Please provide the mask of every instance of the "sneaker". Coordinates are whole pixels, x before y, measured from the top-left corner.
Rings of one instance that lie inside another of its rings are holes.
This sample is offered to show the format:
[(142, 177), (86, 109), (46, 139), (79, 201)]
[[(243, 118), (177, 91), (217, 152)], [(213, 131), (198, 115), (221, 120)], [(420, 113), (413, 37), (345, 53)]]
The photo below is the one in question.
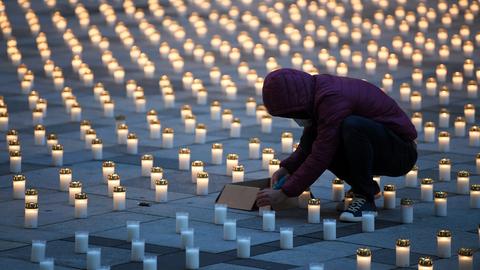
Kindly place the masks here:
[(352, 202), (345, 211), (341, 214), (339, 219), (342, 221), (347, 222), (360, 222), (362, 219), (362, 212), (365, 211), (374, 212), (375, 216), (377, 215), (376, 207), (374, 202), (367, 201), (363, 196), (359, 195), (355, 195)]
[[(345, 199), (341, 200), (343, 201), (338, 202), (336, 206), (336, 210), (339, 212), (342, 212), (347, 210), (349, 204), (347, 203), (345, 203)], [(352, 190), (350, 189), (345, 193), (345, 197), (349, 197), (349, 196), (353, 197), (354, 194)], [(375, 195), (375, 199), (378, 199), (382, 197), (382, 193), (380, 192)]]

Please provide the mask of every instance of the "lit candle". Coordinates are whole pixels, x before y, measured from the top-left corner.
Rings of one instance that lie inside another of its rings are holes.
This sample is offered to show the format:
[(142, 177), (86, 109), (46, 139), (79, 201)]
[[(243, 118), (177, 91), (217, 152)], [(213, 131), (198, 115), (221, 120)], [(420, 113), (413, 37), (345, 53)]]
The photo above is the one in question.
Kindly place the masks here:
[(94, 160), (102, 160), (103, 158), (103, 144), (101, 139), (97, 138), (96, 138), (92, 140), (91, 144), (92, 156)]
[(18, 132), (17, 130), (11, 129), (10, 131), (9, 129), (6, 135), (6, 141), (7, 143), (11, 141), (16, 140), (18, 141), (19, 137), (18, 139)]
[(435, 130), (436, 130), (434, 122), (426, 122), (424, 126), (424, 141), (428, 143), (432, 143), (435, 142)]
[(25, 191), (26, 181), (26, 177), (23, 175), (17, 174), (19, 175), (15, 175), (14, 174), (12, 183), (13, 187), (13, 198), (16, 199), (24, 199), (25, 197)]
[(90, 129), (86, 131), (85, 136), (85, 149), (91, 149), (92, 143), (92, 142), (96, 137), (96, 131), (92, 129)]
[(396, 261), (395, 265), (398, 267), (409, 267), (410, 265), (410, 240), (406, 239), (397, 239), (396, 244)]
[(185, 229), (181, 230), (181, 245), (182, 249), (190, 248), (194, 246), (194, 229), (192, 228), (188, 228), (190, 229)]
[(375, 216), (373, 212), (362, 212), (362, 232), (374, 232), (375, 228)]
[(246, 102), (246, 115), (251, 116), (255, 116), (255, 112), (257, 105), (255, 98), (251, 97), (249, 97)]
[(179, 170), (189, 170), (190, 160), (190, 149), (186, 148), (181, 148), (178, 153), (178, 158)]
[(478, 86), (476, 82), (472, 80), (468, 82), (467, 86), (467, 90), (468, 98), (472, 99), (476, 99), (478, 96)]
[(11, 151), (21, 151), (20, 142), (16, 139), (12, 140), (9, 140), (8, 143), (8, 149), (9, 153)]
[(418, 185), (418, 167), (419, 166), (415, 165), (414, 166), (405, 176), (405, 186), (408, 187), (417, 187)]
[(267, 169), (268, 169), (269, 164), (270, 160), (274, 159), (274, 155), (275, 151), (271, 148), (264, 148), (262, 151), (262, 169), (266, 170)]
[(26, 203), (25, 206), (24, 226), (24, 228), (37, 228), (38, 224), (38, 204), (36, 203)]
[(160, 129), (161, 129), (161, 125), (159, 120), (150, 120), (149, 123), (149, 128), (150, 134), (149, 132), (150, 139), (160, 139), (161, 134)]
[(232, 171), (233, 167), (238, 165), (239, 156), (236, 154), (228, 154), (226, 158), (226, 175), (230, 176), (232, 175)]
[(111, 197), (113, 196), (114, 190), (115, 187), (120, 186), (120, 177), (118, 174), (114, 173), (109, 175), (108, 176), (108, 196)]
[[(43, 124), (43, 110), (38, 108), (34, 108), (36, 109), (32, 110), (32, 121), (33, 125), (36, 125)], [(8, 116), (8, 114), (4, 114), (1, 116), (5, 117), (5, 115)], [(4, 128), (4, 130), (8, 129), (8, 127), (6, 128)]]
[(449, 89), (445, 86), (444, 86), (440, 89), (439, 94), (439, 104), (442, 105), (449, 105), (450, 101), (450, 96)]
[(45, 259), (46, 247), (46, 241), (44, 240), (32, 240), (31, 252), (30, 257), (30, 261), (33, 262), (38, 263), (43, 260)]
[(230, 128), (230, 137), (235, 138), (239, 138), (241, 135), (241, 122), (239, 118), (234, 118), (231, 123)]
[(82, 120), (80, 124), (80, 139), (83, 140), (85, 139), (85, 134), (87, 130), (91, 129), (91, 123), (87, 120)]
[(102, 164), (102, 169), (103, 181), (104, 183), (108, 183), (108, 179), (109, 175), (113, 174), (115, 171), (115, 163), (112, 161), (104, 161)]
[(422, 98), (421, 93), (417, 91), (413, 91), (411, 94), (410, 99), (410, 108), (413, 110), (421, 110), (422, 106)]
[(480, 154), (479, 152), (476, 156), (476, 168), (477, 174), (480, 174)]
[(142, 262), (144, 258), (145, 248), (145, 241), (136, 239), (137, 240), (132, 240), (131, 245), (131, 261), (138, 262)]
[(256, 109), (256, 120), (257, 124), (261, 124), (262, 117), (267, 114), (267, 111), (265, 106), (263, 105), (258, 105)]
[(177, 212), (176, 215), (176, 233), (179, 234), (180, 234), (182, 230), (188, 229), (188, 226), (189, 214), (185, 212)]
[(460, 248), (458, 251), (458, 269), (461, 270), (472, 270), (473, 268), (473, 250), (469, 248)]
[(470, 207), (476, 209), (480, 208), (480, 185), (478, 184), (472, 184), (470, 188)]
[(196, 117), (193, 115), (186, 115), (184, 121), (184, 125), (185, 133), (189, 134), (193, 134), (195, 129), (196, 121)]
[(263, 231), (275, 231), (275, 211), (264, 210), (262, 214), (263, 225), (262, 226)]
[(196, 125), (195, 132), (195, 143), (200, 144), (204, 144), (206, 140), (207, 128), (205, 124), (200, 123)]
[(434, 201), (433, 200), (433, 180), (430, 178), (423, 178), (421, 184), (421, 201), (428, 202)]
[(336, 220), (334, 219), (324, 219), (323, 222), (323, 239), (328, 241), (335, 240), (336, 238)]
[(411, 121), (415, 128), (417, 132), (421, 132), (422, 131), (423, 121), (422, 113), (418, 112), (414, 112), (412, 116)]
[[(260, 139), (256, 138), (251, 138), (249, 141), (249, 159), (259, 159), (260, 157)], [(283, 150), (283, 147), (282, 148)]]
[(261, 121), (261, 132), (264, 133), (271, 133), (272, 131), (272, 117), (269, 115), (263, 115)]
[(122, 211), (126, 209), (126, 188), (122, 186), (114, 186), (113, 189), (113, 210), (116, 211)]
[(449, 123), (450, 115), (448, 110), (444, 108), (442, 108), (439, 113), (439, 127), (443, 128), (447, 128), (449, 127)]
[(451, 163), (450, 159), (446, 158), (442, 158), (439, 162), (439, 181), (450, 181), (451, 179)]
[(135, 133), (129, 133), (127, 137), (127, 154), (136, 155), (138, 152), (138, 138)]
[(476, 147), (480, 146), (480, 127), (475, 125), (476, 126), (472, 126), (469, 130), (469, 145), (475, 147)]
[(358, 248), (356, 252), (357, 258), (356, 270), (370, 270), (371, 268), (371, 257), (372, 253), (371, 253), (370, 249), (366, 248)]
[(231, 123), (233, 119), (233, 115), (231, 110), (229, 109), (224, 109), (221, 117), (222, 119), (222, 129), (229, 129), (231, 125)]
[(222, 164), (223, 158), (223, 145), (219, 143), (214, 143), (213, 145), (212, 143), (211, 156), (211, 163), (217, 165), (218, 165)]
[(45, 145), (45, 132), (46, 134), (45, 127), (42, 125), (36, 125), (34, 131), (34, 141), (35, 145)]
[(186, 261), (185, 268), (188, 269), (198, 269), (199, 267), (199, 248), (187, 248), (186, 251)]
[(441, 131), (438, 136), (438, 150), (445, 153), (450, 151), (450, 137), (449, 133), (445, 131)]
[(58, 167), (63, 165), (63, 146), (59, 144), (55, 144), (57, 145), (52, 146), (52, 153), (51, 151), (52, 157), (52, 165)]
[(429, 257), (420, 257), (418, 263), (418, 270), (433, 270), (433, 262), (431, 258)]
[(472, 104), (466, 104), (464, 107), (464, 113), (466, 122), (471, 124), (475, 123), (475, 106)]
[(147, 177), (149, 177), (153, 166), (153, 156), (148, 154), (146, 154), (141, 157), (141, 175)]
[(19, 151), (11, 151), (9, 152), (10, 160), (10, 172), (13, 173), (20, 173), (21, 171), (21, 165), (22, 159), (21, 152)]
[(225, 220), (224, 224), (223, 225), (223, 239), (227, 241), (232, 241), (236, 240), (236, 220), (232, 219), (228, 220)]
[(462, 117), (457, 117), (455, 120), (454, 124), (455, 128), (455, 136), (460, 137), (464, 137), (466, 132), (466, 122), (464, 118)]
[(25, 203), (38, 203), (38, 191), (35, 189), (30, 189), (32, 188), (25, 190)]
[(435, 207), (434, 206), (435, 211), (435, 215), (438, 216), (442, 217), (447, 216), (447, 193), (445, 192), (435, 192), (434, 198), (435, 197), (434, 201)]
[(87, 218), (87, 214), (88, 198), (86, 193), (81, 192), (75, 194), (75, 200), (74, 204), (75, 206), (74, 213), (74, 217), (77, 218)]
[(402, 219), (402, 223), (407, 224), (413, 223), (413, 209), (414, 201), (410, 199), (406, 198), (402, 198), (400, 203), (401, 205)]
[(452, 233), (448, 230), (439, 230), (437, 233), (437, 256), (441, 258), (450, 258), (451, 256), (451, 241)]
[(197, 175), (197, 181), (196, 190), (196, 194), (199, 195), (205, 196), (208, 195), (208, 186), (209, 182), (208, 173), (206, 172), (198, 172)]
[(167, 108), (174, 108), (175, 106), (175, 95), (173, 91), (168, 91), (170, 92), (166, 92), (163, 97), (164, 99), (164, 107)]
[(120, 144), (127, 144), (128, 130), (128, 126), (124, 124), (121, 124), (117, 126), (117, 143)]
[(82, 186), (81, 182), (77, 181), (73, 181), (69, 183), (69, 203), (70, 205), (74, 205), (75, 203), (75, 195), (82, 192)]
[(427, 79), (426, 84), (427, 95), (431, 96), (435, 96), (437, 92), (437, 83), (435, 78), (431, 77)]
[(210, 110), (210, 114), (211, 120), (220, 120), (221, 116), (221, 105), (219, 101), (214, 101), (211, 103)]
[(283, 132), (281, 136), (281, 148), (282, 153), (291, 153), (293, 148), (293, 134), (290, 132)]
[(269, 169), (268, 167), (269, 174), (270, 179), (274, 173), (280, 168), (280, 160), (277, 159), (273, 159), (269, 161)]
[(226, 204), (215, 204), (214, 213), (214, 223), (218, 225), (220, 225), (224, 224), (225, 220), (227, 219), (227, 215), (228, 207)]
[(250, 237), (239, 236), (238, 238), (237, 236), (237, 257), (240, 258), (248, 258), (250, 257), (251, 239)]
[(191, 179), (192, 183), (196, 183), (197, 175), (198, 172), (200, 172), (204, 171), (204, 163), (201, 161), (193, 161), (191, 164)]
[(470, 173), (467, 171), (459, 171), (457, 174), (457, 186), (456, 190), (458, 194), (464, 194), (464, 195), (468, 194), (469, 190), (470, 180)]
[(140, 238), (140, 222), (138, 221), (127, 221), (126, 223), (127, 233), (127, 237), (126, 241), (129, 242), (131, 242)]
[(283, 249), (293, 249), (293, 228), (289, 227), (283, 227), (281, 228), (280, 229), (280, 248)]
[(385, 185), (384, 188), (383, 197), (384, 195), (384, 208), (387, 209), (395, 209), (396, 199), (396, 189), (395, 185)]
[(87, 257), (86, 262), (87, 266), (86, 268), (87, 270), (91, 270), (100, 269), (101, 261), (101, 249), (99, 248), (89, 248), (87, 251)]
[(232, 183), (244, 182), (244, 166), (242, 165), (235, 165), (237, 166), (233, 166), (232, 171)]
[(79, 253), (83, 254), (87, 253), (89, 240), (89, 233), (84, 231), (78, 231), (76, 232), (75, 233), (75, 253)]
[(318, 199), (309, 199), (308, 204), (308, 223), (320, 223), (320, 200)]
[(162, 135), (162, 148), (173, 148), (174, 140), (174, 132), (173, 128), (164, 128)]

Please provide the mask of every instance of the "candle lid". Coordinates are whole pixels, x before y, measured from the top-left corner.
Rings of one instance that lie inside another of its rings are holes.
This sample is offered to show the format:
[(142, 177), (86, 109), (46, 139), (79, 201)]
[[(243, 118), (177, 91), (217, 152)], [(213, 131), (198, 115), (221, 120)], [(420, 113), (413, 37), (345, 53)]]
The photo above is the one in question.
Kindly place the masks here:
[(391, 184), (387, 185), (384, 186), (384, 191), (394, 191), (396, 190), (396, 186)]
[(455, 122), (465, 122), (465, 118), (461, 116), (457, 116), (459, 117), (456, 117)]
[(173, 134), (174, 133), (174, 129), (172, 128), (164, 128), (163, 133), (169, 134)]
[(147, 154), (146, 154), (142, 156), (141, 160), (153, 160), (153, 155)]
[(20, 141), (16, 139), (12, 139), (14, 140), (9, 140), (8, 142), (9, 146), (15, 146), (20, 145)]
[(188, 148), (181, 148), (178, 153), (181, 154), (190, 154), (190, 149)]
[(26, 180), (26, 176), (21, 174), (18, 174), (13, 176), (13, 181), (24, 181)]
[(82, 120), (80, 124), (80, 126), (91, 126), (91, 124), (89, 120)]
[(234, 118), (231, 123), (241, 124), (241, 122), (240, 118)]
[(448, 114), (449, 113), (448, 109), (444, 108), (441, 108), (440, 113), (441, 114)]
[(263, 114), (262, 119), (270, 119), (273, 118), (269, 115), (264, 115)]
[(42, 125), (36, 125), (34, 129), (35, 130), (42, 131), (40, 130), (45, 130), (45, 127)]
[(260, 139), (256, 137), (252, 137), (251, 139), (250, 137), (249, 143), (253, 143), (258, 144), (260, 143)]
[(216, 107), (220, 107), (221, 105), (221, 103), (217, 100), (215, 100), (211, 102), (211, 106)]
[(444, 230), (440, 230), (437, 232), (437, 236), (440, 237), (451, 237), (452, 235), (451, 231), (443, 229)]
[(212, 149), (223, 149), (223, 145), (220, 143), (213, 143), (212, 145)]
[(71, 174), (72, 172), (73, 171), (69, 168), (62, 168), (59, 170), (59, 174)]
[(464, 170), (460, 171), (457, 173), (457, 177), (469, 177), (470, 175), (471, 174), (467, 171)]
[(433, 179), (429, 178), (423, 178), (421, 182), (422, 185), (429, 185), (433, 184)]
[(198, 172), (197, 174), (197, 178), (208, 178), (208, 174), (209, 173), (205, 172), (201, 171), (203, 172)]
[(263, 154), (273, 154), (275, 153), (274, 149), (270, 148), (264, 148), (262, 151)]
[(185, 105), (182, 105), (181, 110), (184, 111), (190, 111), (191, 110), (191, 106), (187, 104), (183, 104)]
[(199, 123), (198, 125), (197, 123), (196, 129), (204, 129), (204, 130), (208, 127), (203, 123)]
[(420, 257), (418, 263), (421, 266), (433, 266), (433, 262), (431, 258), (429, 257)]
[(120, 130), (128, 130), (128, 126), (125, 124), (121, 124), (117, 126), (117, 129)]
[(242, 165), (235, 165), (237, 166), (233, 166), (232, 171), (241, 172), (245, 171), (244, 170), (244, 166)]
[(450, 134), (446, 131), (440, 131), (438, 136), (441, 137), (450, 137)]
[(477, 153), (476, 158), (476, 159), (480, 159), (480, 153)]
[(14, 135), (18, 135), (18, 131), (14, 129), (10, 129), (9, 131), (8, 129), (7, 135), (11, 135), (9, 136)]
[(102, 144), (102, 140), (99, 138), (94, 138), (96, 139), (92, 139), (91, 143), (94, 144)]
[(475, 107), (473, 104), (466, 104), (465, 106), (464, 104), (464, 109), (473, 109), (474, 111)]
[(194, 115), (190, 114), (189, 114), (185, 116), (185, 120), (195, 120), (196, 118)]
[(401, 205), (413, 205), (414, 203), (414, 201), (412, 199), (408, 198), (402, 198), (400, 202)]
[(283, 132), (281, 136), (283, 138), (293, 138), (293, 134), (290, 132)]
[(372, 255), (371, 250), (367, 248), (358, 248), (356, 252), (357, 255), (360, 256), (364, 257), (368, 257)]
[(222, 114), (227, 115), (231, 114), (230, 115), (233, 113), (232, 112), (230, 109), (224, 109)]
[(78, 188), (82, 187), (82, 183), (79, 181), (72, 181), (71, 183), (70, 181), (69, 187), (72, 188)]
[(38, 203), (30, 202), (29, 202), (25, 204), (25, 209), (38, 209)]
[(104, 167), (115, 167), (115, 163), (112, 161), (104, 161), (102, 165)]
[(47, 140), (57, 140), (58, 139), (56, 134), (52, 133), (51, 133), (47, 135)]
[(426, 122), (425, 125), (425, 127), (435, 127), (435, 123), (433, 122)]
[(408, 239), (402, 238), (400, 238), (396, 240), (396, 245), (402, 247), (406, 247), (410, 246), (410, 240)]
[(150, 125), (159, 125), (160, 123), (161, 122), (157, 119), (153, 119), (149, 121)]
[(108, 176), (108, 180), (120, 180), (120, 176), (116, 173), (112, 173), (114, 174), (109, 174)]
[(434, 196), (436, 197), (434, 198), (447, 198), (447, 192), (441, 191), (437, 191), (439, 192), (435, 192)]
[(472, 184), (470, 188), (471, 191), (480, 191), (480, 184)]
[(157, 114), (157, 112), (153, 109), (149, 110), (147, 113), (147, 115), (152, 116), (156, 116)]
[(311, 205), (320, 205), (320, 199), (316, 198), (312, 198), (308, 200), (308, 204)]
[[(43, 109), (41, 108), (36, 108), (31, 111), (34, 113), (43, 113)], [(2, 116), (8, 116), (8, 113), (3, 113)]]
[(439, 164), (444, 165), (450, 165), (451, 163), (450, 159), (446, 158), (442, 158), (439, 162)]
[(155, 182), (156, 185), (168, 185), (168, 180), (166, 179), (157, 179)]
[(10, 157), (19, 157), (21, 156), (21, 152), (17, 150), (13, 150), (15, 151), (10, 151), (9, 153)]
[(253, 97), (248, 97), (246, 101), (247, 103), (251, 103), (252, 102), (256, 103), (256, 99)]
[(82, 192), (78, 193), (75, 194), (75, 199), (87, 199), (88, 197), (86, 193)]
[(414, 114), (413, 112), (412, 118), (422, 118), (422, 113), (420, 112), (415, 112)]
[(113, 187), (113, 192), (126, 192), (126, 187), (122, 186), (117, 186)]
[(238, 160), (238, 155), (237, 154), (233, 154), (231, 153), (227, 155), (227, 159), (230, 160)]
[(470, 248), (460, 248), (458, 251), (458, 255), (461, 256), (465, 256), (472, 257), (473, 255), (473, 250)]
[(272, 159), (269, 161), (269, 165), (280, 165), (281, 161), (277, 159)]
[(25, 195), (38, 195), (38, 190), (31, 188), (30, 188), (25, 191)]
[(63, 146), (59, 144), (54, 144), (56, 145), (52, 145), (52, 151), (56, 151), (63, 150)]
[(152, 167), (151, 170), (152, 173), (161, 173), (163, 172), (163, 168), (159, 167)]
[(344, 184), (344, 181), (337, 177), (332, 180), (332, 184)]
[(471, 132), (480, 132), (480, 127), (475, 125), (473, 126), (468, 130)]
[(89, 129), (86, 131), (86, 135), (95, 135), (96, 133), (97, 132), (93, 129)]
[(130, 133), (127, 135), (127, 139), (137, 139), (138, 138), (136, 134), (134, 133)]

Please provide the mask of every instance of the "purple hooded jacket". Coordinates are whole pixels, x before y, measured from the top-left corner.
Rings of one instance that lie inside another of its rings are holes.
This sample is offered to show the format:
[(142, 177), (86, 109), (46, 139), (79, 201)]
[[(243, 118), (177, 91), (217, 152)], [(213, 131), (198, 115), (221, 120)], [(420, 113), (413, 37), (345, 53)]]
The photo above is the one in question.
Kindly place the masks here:
[[(368, 118), (384, 125), (406, 141), (416, 140), (417, 135), (416, 130), (408, 117), (396, 103), (393, 99), (388, 96), (380, 89), (374, 85), (362, 80), (345, 77), (334, 76), (325, 74), (313, 75), (297, 70), (284, 68), (269, 73), (265, 79), (263, 87), (263, 101), (269, 113), (273, 116), (302, 119), (312, 119), (313, 126), (304, 128), (302, 139), (301, 145), (308, 145), (308, 148), (299, 146), (295, 152), (281, 162), (280, 166), (285, 168), (291, 175), (289, 179), (282, 187), (283, 192), (289, 197), (298, 196), (312, 184), (316, 181), (319, 176), (328, 168), (335, 154), (339, 141), (339, 129), (342, 122), (348, 115), (355, 115)], [(316, 129), (316, 138), (308, 134), (314, 133), (312, 129)]]

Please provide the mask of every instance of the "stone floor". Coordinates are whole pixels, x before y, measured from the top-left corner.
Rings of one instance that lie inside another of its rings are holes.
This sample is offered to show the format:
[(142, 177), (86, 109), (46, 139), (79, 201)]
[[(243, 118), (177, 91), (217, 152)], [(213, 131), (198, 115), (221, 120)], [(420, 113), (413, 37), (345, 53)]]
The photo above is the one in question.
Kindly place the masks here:
[[(236, 258), (236, 242), (222, 240), (222, 227), (212, 223), (215, 199), (225, 184), (232, 180), (224, 174), (225, 165), (210, 165), (210, 151), (212, 143), (223, 143), (225, 153), (238, 153), (245, 170), (245, 180), (268, 177), (268, 172), (261, 169), (260, 160), (248, 160), (248, 142), (250, 137), (260, 137), (263, 147), (271, 147), (280, 153), (280, 134), (285, 131), (291, 131), (298, 142), (302, 131), (286, 120), (274, 118), (272, 133), (261, 133), (254, 117), (247, 116), (243, 104), (252, 95), (260, 105), (262, 100), (239, 74), (236, 66), (215, 51), (215, 64), (223, 74), (229, 74), (239, 90), (235, 101), (227, 100), (220, 87), (209, 80), (209, 69), (184, 52), (183, 41), (177, 41), (160, 20), (150, 12), (146, 0), (135, 1), (136, 8), (145, 10), (145, 18), (161, 33), (161, 40), (179, 51), (185, 62), (184, 72), (189, 71), (208, 89), (208, 103), (218, 100), (242, 120), (241, 138), (230, 138), (228, 131), (221, 128), (220, 121), (210, 120), (209, 105), (198, 105), (190, 90), (185, 90), (182, 85), (182, 73), (175, 72), (168, 60), (161, 57), (158, 51), (159, 44), (151, 43), (138, 27), (138, 21), (126, 14), (121, 1), (107, 0), (117, 15), (117, 22), (123, 21), (133, 35), (135, 42), (156, 66), (154, 78), (146, 78), (142, 70), (130, 60), (129, 49), (123, 46), (112, 25), (107, 24), (99, 8), (99, 1), (79, 0), (90, 14), (90, 25), (95, 25), (110, 42), (110, 49), (126, 73), (125, 79), (133, 79), (144, 88), (148, 109), (156, 109), (163, 128), (168, 127), (175, 129), (174, 149), (162, 149), (160, 140), (150, 139), (144, 113), (136, 113), (133, 99), (126, 97), (124, 84), (115, 82), (101, 62), (101, 50), (89, 40), (87, 28), (81, 27), (74, 11), (74, 5), (58, 0), (55, 7), (49, 7), (42, 1), (31, 1), (31, 7), (37, 16), (52, 53), (51, 59), (62, 68), (66, 86), (71, 87), (82, 110), (82, 119), (88, 119), (104, 144), (104, 159), (114, 161), (123, 186), (127, 187), (127, 210), (112, 212), (112, 199), (107, 196), (107, 188), (102, 182), (101, 161), (93, 161), (91, 151), (83, 148), (84, 142), (79, 139), (79, 123), (71, 121), (63, 106), (60, 92), (54, 89), (52, 79), (45, 75), (41, 59), (25, 17), (26, 11), (14, 0), (3, 0), (23, 61), (35, 75), (34, 89), (48, 102), (48, 114), (44, 121), (47, 133), (55, 133), (65, 150), (63, 167), (72, 168), (74, 180), (80, 180), (89, 198), (88, 219), (74, 219), (74, 208), (68, 204), (68, 194), (58, 190), (58, 167), (51, 166), (46, 146), (34, 146), (32, 118), (27, 95), (22, 93), (15, 66), (9, 60), (5, 34), (0, 39), (0, 93), (9, 109), (9, 128), (19, 131), (22, 151), (22, 173), (27, 177), (27, 187), (37, 189), (39, 193), (39, 225), (37, 229), (23, 229), (24, 202), (12, 199), (12, 177), (5, 137), (1, 136), (3, 153), (0, 157), (0, 269), (38, 269), (38, 264), (29, 261), (32, 240), (47, 240), (47, 256), (55, 259), (56, 269), (81, 269), (86, 267), (86, 255), (74, 253), (74, 232), (81, 230), (90, 232), (90, 247), (102, 248), (102, 265), (109, 265), (113, 269), (142, 269), (142, 263), (130, 262), (130, 244), (126, 242), (126, 221), (141, 221), (141, 237), (146, 240), (146, 253), (158, 256), (158, 269), (183, 269), (185, 262), (185, 253), (180, 247), (180, 237), (174, 232), (176, 212), (190, 212), (190, 227), (195, 228), (195, 245), (201, 249), (200, 264), (203, 269), (307, 269), (312, 262), (325, 263), (325, 269), (355, 269), (357, 247), (369, 247), (372, 251), (372, 269), (400, 269), (395, 267), (395, 240), (402, 237), (411, 239), (411, 269), (416, 269), (419, 256), (433, 257), (435, 269), (457, 269), (457, 250), (461, 247), (474, 248), (474, 269), (480, 269), (478, 227), (480, 223), (480, 211), (469, 207), (469, 196), (456, 194), (456, 173), (461, 170), (470, 171), (470, 184), (480, 184), (475, 158), (480, 148), (469, 146), (467, 137), (454, 137), (453, 120), (458, 116), (463, 116), (463, 106), (469, 102), (479, 107), (479, 99), (467, 99), (466, 83), (476, 78), (465, 76), (462, 91), (450, 91), (450, 105), (438, 105), (438, 97), (426, 95), (425, 80), (435, 75), (435, 66), (445, 63), (449, 74), (446, 86), (451, 87), (451, 73), (461, 71), (465, 57), (462, 52), (452, 50), (449, 60), (442, 61), (436, 56), (425, 56), (422, 67), (425, 83), (413, 89), (420, 91), (423, 97), (423, 120), (438, 123), (438, 112), (445, 107), (450, 111), (450, 128), (442, 128), (452, 134), (451, 151), (445, 154), (437, 150), (437, 143), (425, 143), (421, 132), (418, 140), (419, 160), (419, 179), (427, 177), (438, 179), (438, 161), (445, 156), (452, 160), (452, 182), (435, 182), (434, 189), (448, 192), (448, 217), (435, 217), (432, 203), (420, 202), (420, 188), (405, 188), (404, 177), (381, 177), (382, 184), (395, 184), (397, 188), (397, 208), (393, 210), (380, 210), (374, 233), (362, 233), (360, 224), (337, 223), (337, 241), (323, 241), (322, 224), (308, 224), (306, 209), (296, 209), (277, 212), (276, 232), (261, 231), (262, 220), (255, 211), (229, 210), (228, 216), (237, 220), (237, 235), (252, 236), (251, 259)], [(116, 144), (115, 118), (104, 118), (101, 105), (94, 97), (92, 87), (84, 85), (70, 64), (73, 55), (52, 22), (52, 13), (57, 10), (68, 22), (68, 26), (83, 45), (82, 59), (95, 74), (95, 82), (102, 82), (115, 103), (115, 115), (125, 115), (129, 130), (139, 136), (139, 150), (137, 155), (127, 155), (125, 145)], [(181, 16), (173, 3), (161, 0), (165, 14), (185, 28), (186, 36), (209, 51), (213, 51), (210, 42), (212, 35), (217, 34), (238, 48), (237, 34), (245, 30), (257, 43), (262, 43), (256, 30), (251, 30), (235, 16), (235, 8), (219, 5), (220, 1), (211, 1), (211, 6), (238, 24), (236, 30), (230, 34), (215, 21), (208, 21), (209, 10), (199, 11), (200, 18), (206, 22), (208, 32), (205, 37), (198, 36), (188, 18), (204, 1), (185, 1), (187, 15)], [(412, 63), (400, 57), (398, 71), (389, 71), (385, 64), (378, 64), (375, 75), (367, 75), (364, 69), (349, 68), (349, 76), (365, 79), (380, 86), (385, 72), (394, 76), (393, 90), (389, 94), (399, 102), (409, 116), (413, 113), (408, 103), (399, 101), (399, 87), (401, 83), (411, 83)], [(190, 147), (192, 160), (203, 160), (210, 175), (209, 196), (196, 196), (189, 172), (177, 170), (177, 152), (180, 147)], [(170, 183), (169, 202), (164, 204), (155, 203), (153, 190), (149, 189), (149, 178), (140, 176), (140, 159), (143, 154), (153, 154), (155, 166), (161, 166)], [(194, 145), (194, 134), (185, 134), (179, 111), (183, 104), (190, 104), (198, 122), (208, 125), (207, 143)], [(331, 180), (335, 177), (327, 170), (311, 188), (314, 195), (322, 200), (322, 218), (338, 216), (331, 198)], [(264, 60), (257, 60), (242, 51), (242, 59), (263, 78), (267, 73), (265, 65), (267, 57), (275, 57), (281, 67), (291, 67), (291, 56), (282, 56), (275, 50), (267, 49)], [(249, 5), (233, 0), (242, 15), (247, 11), (258, 17), (261, 27), (267, 27), (282, 40), (289, 38), (281, 29), (275, 28), (258, 8), (260, 2), (254, 1)], [(453, 235), (451, 258), (441, 259), (436, 256), (436, 232), (440, 229), (450, 229)], [(175, 91), (176, 107), (171, 109), (165, 108), (157, 80), (167, 74)], [(309, 52), (300, 45), (292, 45), (291, 53), (300, 51), (321, 73), (327, 70), (316, 58), (320, 49), (329, 47), (328, 43), (317, 40), (315, 48)], [(402, 224), (399, 202), (403, 196), (415, 199), (414, 224)], [(324, 25), (328, 31), (336, 31), (331, 24), (332, 12), (323, 20), (302, 8), (302, 22), (295, 25), (305, 35), (303, 24), (308, 19), (314, 20), (316, 26)], [(279, 246), (279, 227), (294, 227), (294, 250), (281, 250)], [(471, 58), (475, 63), (479, 62), (478, 34), (480, 23), (477, 16), (469, 26), (471, 33), (469, 39), (474, 41), (477, 33), (476, 50)], [(377, 44), (392, 49), (392, 37), (399, 34), (398, 30), (388, 30), (381, 24), (382, 35)], [(367, 57), (366, 42), (372, 38), (366, 33), (361, 44), (353, 44), (350, 39), (340, 39), (340, 45), (349, 43), (353, 51), (362, 51), (364, 61)], [(362, 1), (364, 5), (362, 16), (372, 20), (379, 1)], [(450, 36), (457, 33), (465, 22), (462, 9), (448, 30)], [(441, 25), (439, 13), (424, 36), (436, 40), (436, 31)], [(352, 6), (347, 1), (336, 1), (345, 3), (346, 12), (342, 19), (351, 25)], [(403, 39), (412, 43), (418, 27), (413, 26)], [(418, 1), (408, 1), (404, 10), (415, 12)], [(390, 6), (384, 9), (385, 15), (394, 13), (397, 1), (390, 1)], [(287, 12), (288, 2), (283, 12), (283, 26), (291, 22)], [(339, 49), (331, 47), (329, 53), (339, 59)], [(424, 1), (438, 13), (436, 1)], [(274, 1), (266, 0), (265, 4), (272, 8)], [(286, 154), (277, 154), (278, 159), (286, 158)], [(149, 206), (140, 206), (139, 202), (147, 202)], [(477, 66), (477, 84), (480, 79)], [(376, 205), (383, 206), (380, 198)]]

